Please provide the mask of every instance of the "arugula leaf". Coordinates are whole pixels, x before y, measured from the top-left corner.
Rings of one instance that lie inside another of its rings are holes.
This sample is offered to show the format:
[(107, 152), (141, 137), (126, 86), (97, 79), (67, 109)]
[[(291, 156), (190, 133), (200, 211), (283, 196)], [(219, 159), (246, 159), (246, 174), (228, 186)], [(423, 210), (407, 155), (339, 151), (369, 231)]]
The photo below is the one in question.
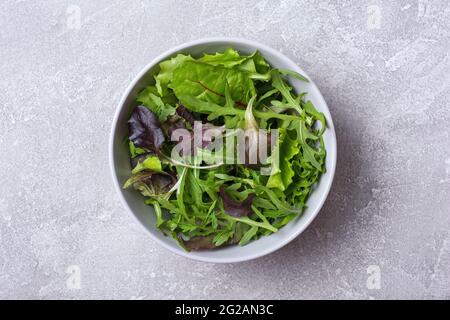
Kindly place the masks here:
[(273, 70), (272, 73), (272, 77), (273, 81), (272, 84), (275, 89), (279, 90), (285, 101), (285, 104), (290, 107), (296, 110), (299, 114), (303, 116), (304, 112), (300, 106), (300, 99), (295, 99), (291, 92), (292, 88), (287, 85), (283, 80), (280, 75), (280, 74), (277, 70)]
[(244, 114), (244, 110), (239, 109), (229, 106), (222, 106), (213, 102), (201, 100), (202, 99), (189, 95), (180, 95), (179, 98), (183, 102), (187, 109), (191, 110), (191, 111), (203, 114), (208, 114), (207, 120), (210, 121), (216, 119), (221, 116), (229, 115), (238, 116), (243, 118)]
[(227, 219), (231, 221), (235, 221), (244, 223), (249, 225), (266, 229), (272, 232), (276, 232), (279, 230), (278, 229), (270, 224), (266, 223), (258, 222), (251, 219), (247, 217), (239, 217), (227, 216)]
[(317, 110), (314, 106), (311, 101), (308, 100), (307, 102), (302, 104), (303, 108), (308, 114), (312, 116), (319, 121), (320, 121), (321, 125), (321, 128), (318, 135), (322, 135), (326, 128), (326, 121), (325, 117), (323, 113), (317, 111)]
[(164, 222), (164, 220), (160, 204), (158, 202), (154, 202), (153, 205), (155, 210), (156, 218), (156, 227), (160, 227)]
[(297, 72), (291, 70), (285, 69), (278, 69), (279, 73), (290, 76), (301, 81), (308, 82), (310, 81), (304, 76)]
[(302, 155), (304, 159), (317, 169), (321, 171), (323, 170), (323, 165), (318, 159), (323, 156), (323, 150), (318, 150), (311, 146), (310, 141), (314, 141), (320, 138), (313, 134), (306, 126), (304, 121), (298, 120), (300, 121), (293, 121), (291, 124), (291, 128), (294, 128), (296, 130), (298, 139), (300, 142), (302, 150)]
[(214, 237), (213, 241), (216, 247), (217, 246), (221, 246), (232, 238), (234, 233), (232, 230), (225, 230), (220, 232)]
[(242, 246), (248, 243), (257, 233), (259, 228), (256, 226), (252, 226), (242, 237), (239, 243), (240, 246)]

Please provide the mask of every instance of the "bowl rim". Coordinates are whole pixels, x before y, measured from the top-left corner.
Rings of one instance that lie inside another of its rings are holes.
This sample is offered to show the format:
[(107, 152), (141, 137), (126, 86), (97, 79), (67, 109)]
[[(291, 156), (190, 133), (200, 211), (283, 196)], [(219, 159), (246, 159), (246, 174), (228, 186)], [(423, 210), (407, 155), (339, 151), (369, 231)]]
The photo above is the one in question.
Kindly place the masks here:
[[(108, 154), (111, 173), (116, 191), (119, 195), (120, 200), (122, 204), (140, 226), (145, 229), (147, 234), (160, 245), (171, 252), (194, 260), (213, 263), (231, 263), (242, 262), (259, 258), (274, 252), (286, 245), (301, 234), (312, 222), (316, 218), (329, 194), (333, 183), (336, 169), (337, 155), (337, 143), (335, 129), (332, 117), (327, 104), (322, 94), (314, 82), (304, 70), (291, 59), (279, 51), (257, 41), (234, 37), (207, 37), (183, 43), (167, 50), (160, 54), (143, 67), (140, 72), (136, 75), (127, 87), (120, 100), (116, 108), (110, 132)], [(291, 234), (280, 240), (273, 245), (252, 254), (230, 258), (228, 257), (209, 257), (193, 255), (185, 251), (181, 248), (175, 248), (170, 246), (151, 233), (142, 223), (130, 207), (123, 194), (122, 188), (118, 180), (114, 158), (114, 140), (117, 129), (119, 117), (127, 99), (136, 85), (148, 72), (153, 67), (169, 57), (184, 49), (202, 44), (221, 43), (226, 42), (234, 43), (251, 46), (271, 53), (271, 54), (296, 66), (302, 71), (302, 74), (308, 78), (311, 85), (316, 87), (323, 106), (327, 121), (327, 130), (331, 136), (331, 146), (334, 152), (327, 152), (327, 157), (331, 157), (331, 164), (327, 171), (330, 177), (321, 196), (315, 211)]]

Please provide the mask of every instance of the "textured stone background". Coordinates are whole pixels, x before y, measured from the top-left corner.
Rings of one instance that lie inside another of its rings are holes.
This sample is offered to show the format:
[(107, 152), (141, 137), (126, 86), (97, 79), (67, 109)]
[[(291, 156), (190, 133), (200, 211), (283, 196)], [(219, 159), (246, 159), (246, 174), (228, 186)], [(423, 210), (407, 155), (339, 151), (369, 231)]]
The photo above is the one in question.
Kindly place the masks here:
[[(357, 1), (244, 1), (240, 0), (214, 1), (25, 1), (1, 0), (0, 8), (0, 298), (249, 298), (450, 298), (450, 54), (450, 4), (447, 0)], [(191, 261), (168, 252), (156, 245), (119, 203), (109, 173), (107, 142), (114, 110), (126, 86), (142, 67), (158, 54), (180, 43), (208, 36), (235, 36), (257, 40), (278, 49), (296, 61), (312, 76), (328, 101), (337, 129), (339, 155), (335, 183), (323, 210), (307, 231), (286, 247), (264, 258), (236, 265), (215, 265)], [(372, 271), (380, 269), (381, 289), (366, 286)], [(80, 9), (80, 29), (73, 21)], [(81, 282), (79, 290), (75, 278), (79, 273)]]

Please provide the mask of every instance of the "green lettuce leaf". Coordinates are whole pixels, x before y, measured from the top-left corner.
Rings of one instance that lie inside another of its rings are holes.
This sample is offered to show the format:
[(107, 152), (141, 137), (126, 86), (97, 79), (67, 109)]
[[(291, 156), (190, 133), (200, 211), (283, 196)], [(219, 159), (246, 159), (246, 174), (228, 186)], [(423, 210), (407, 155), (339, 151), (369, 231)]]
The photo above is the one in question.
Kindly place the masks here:
[[(294, 170), (292, 168), (291, 160), (294, 156), (300, 152), (298, 145), (299, 141), (295, 139), (291, 139), (288, 135), (286, 130), (282, 128), (283, 129), (279, 129), (279, 138), (277, 143), (272, 152), (272, 155), (268, 158), (268, 162), (272, 165), (272, 169), (271, 174), (267, 183), (267, 187), (272, 188), (277, 188), (283, 191), (292, 183), (292, 179), (295, 174)], [(278, 159), (274, 158), (278, 156)]]
[(228, 84), (230, 95), (233, 100), (246, 105), (251, 98), (256, 92), (253, 82), (246, 73), (238, 70), (226, 68), (222, 66), (214, 66), (204, 63), (192, 61), (186, 61), (173, 71), (173, 78), (169, 86), (184, 105), (185, 103), (182, 98), (188, 96), (194, 97), (204, 101), (212, 102), (223, 106), (226, 102), (225, 95), (225, 89)]
[(132, 174), (135, 174), (141, 171), (146, 170), (151, 170), (155, 172), (162, 172), (162, 164), (159, 158), (155, 155), (149, 155), (145, 160), (138, 162), (138, 163), (132, 171)]
[(146, 150), (142, 148), (136, 147), (132, 141), (130, 139), (129, 144), (130, 155), (131, 159), (133, 159), (137, 157), (137, 156), (143, 154), (147, 152)]
[(201, 58), (197, 60), (199, 61), (216, 66), (218, 65), (222, 65), (228, 68), (232, 68), (241, 64), (248, 60), (248, 57), (240, 55), (237, 51), (231, 48), (227, 48), (224, 52), (220, 53), (219, 52), (212, 55), (206, 54)]
[(270, 70), (270, 66), (264, 58), (260, 54), (258, 51), (256, 51), (250, 55), (246, 56), (245, 55), (241, 55), (235, 50), (231, 48), (227, 48), (223, 53), (218, 53), (211, 55), (206, 54), (197, 61), (199, 61), (210, 64), (216, 66), (221, 65), (227, 68), (235, 68), (242, 71), (246, 72), (250, 78), (257, 80), (263, 80), (265, 81), (270, 80), (271, 75), (269, 71)]
[(139, 102), (150, 109), (157, 117), (160, 122), (165, 122), (169, 116), (175, 114), (176, 108), (164, 102), (162, 98), (157, 95), (155, 87), (150, 86), (145, 89), (139, 93), (136, 99)]
[(156, 84), (155, 85), (158, 92), (161, 97), (163, 97), (169, 94), (168, 90), (168, 86), (173, 77), (173, 71), (183, 63), (184, 61), (193, 60), (191, 56), (187, 55), (179, 54), (177, 56), (170, 59), (164, 61), (160, 63), (160, 71), (155, 77)]

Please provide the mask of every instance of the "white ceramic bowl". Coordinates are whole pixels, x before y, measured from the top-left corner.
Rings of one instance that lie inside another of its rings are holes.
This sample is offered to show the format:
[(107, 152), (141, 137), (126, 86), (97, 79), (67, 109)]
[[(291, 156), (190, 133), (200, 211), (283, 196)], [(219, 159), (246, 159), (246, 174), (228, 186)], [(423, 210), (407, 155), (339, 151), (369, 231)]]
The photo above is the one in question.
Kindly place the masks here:
[(315, 84), (311, 81), (307, 84), (290, 78), (290, 82), (297, 92), (308, 92), (306, 99), (310, 99), (318, 110), (324, 113), (327, 121), (327, 129), (324, 134), (324, 142), (327, 150), (326, 171), (316, 188), (312, 193), (307, 203), (308, 207), (301, 216), (295, 219), (275, 233), (252, 242), (245, 246), (230, 246), (210, 251), (186, 252), (171, 238), (163, 235), (155, 226), (155, 218), (153, 208), (144, 204), (143, 197), (133, 189), (125, 190), (121, 187), (129, 176), (131, 171), (129, 157), (128, 146), (124, 141), (128, 134), (127, 121), (131, 111), (137, 104), (135, 100), (136, 94), (143, 88), (152, 83), (154, 74), (158, 71), (160, 62), (180, 53), (189, 54), (195, 57), (200, 56), (204, 53), (215, 53), (231, 47), (244, 54), (259, 50), (264, 57), (272, 66), (296, 71), (311, 79), (307, 74), (290, 59), (274, 49), (253, 41), (231, 38), (209, 38), (186, 43), (169, 50), (157, 57), (145, 67), (134, 79), (126, 90), (117, 108), (113, 122), (110, 140), (110, 163), (115, 186), (123, 204), (148, 231), (153, 239), (164, 247), (177, 254), (197, 260), (218, 263), (230, 263), (244, 261), (257, 258), (273, 252), (290, 242), (306, 229), (319, 212), (331, 188), (336, 166), (336, 143), (335, 132), (331, 116), (325, 101)]

